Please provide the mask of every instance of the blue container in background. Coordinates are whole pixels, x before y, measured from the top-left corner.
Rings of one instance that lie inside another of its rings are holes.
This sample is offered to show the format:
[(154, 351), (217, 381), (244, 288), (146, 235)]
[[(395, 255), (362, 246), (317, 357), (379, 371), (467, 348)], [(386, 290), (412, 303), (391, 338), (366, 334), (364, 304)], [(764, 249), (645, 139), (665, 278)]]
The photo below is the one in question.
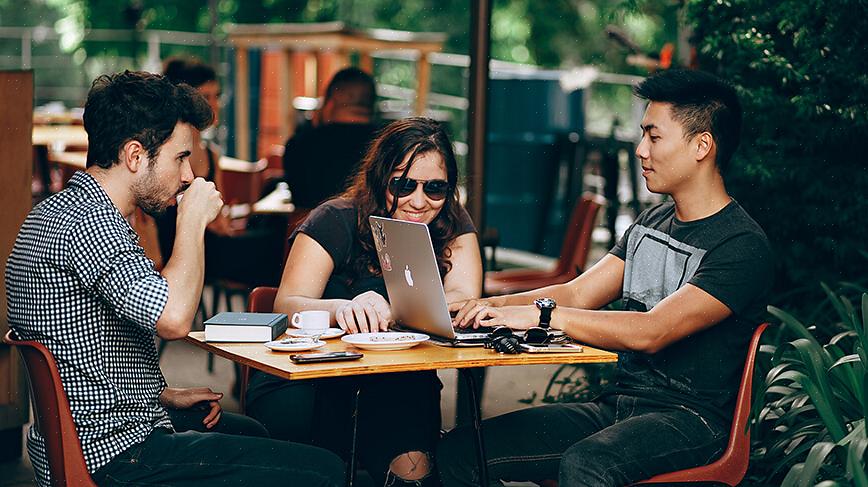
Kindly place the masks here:
[(549, 212), (562, 202), (555, 201), (561, 142), (571, 133), (583, 134), (584, 128), (583, 92), (579, 90), (568, 92), (563, 90), (559, 82), (561, 71), (514, 72), (492, 71), (489, 83), (487, 154), (485, 182), (486, 202), (486, 225), (499, 229), (500, 246), (541, 253), (544, 235), (549, 229), (546, 224)]

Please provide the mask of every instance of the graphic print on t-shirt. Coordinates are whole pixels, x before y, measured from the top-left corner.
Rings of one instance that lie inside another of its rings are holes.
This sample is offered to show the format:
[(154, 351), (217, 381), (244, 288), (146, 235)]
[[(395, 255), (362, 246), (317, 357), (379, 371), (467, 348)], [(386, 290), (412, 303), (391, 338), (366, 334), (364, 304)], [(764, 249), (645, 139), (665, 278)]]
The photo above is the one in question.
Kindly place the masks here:
[(636, 224), (630, 235), (626, 254), (623, 295), (626, 306), (629, 310), (642, 311), (649, 310), (666, 297), (673, 293), (691, 279), (697, 270), (706, 251), (678, 241), (663, 232)]

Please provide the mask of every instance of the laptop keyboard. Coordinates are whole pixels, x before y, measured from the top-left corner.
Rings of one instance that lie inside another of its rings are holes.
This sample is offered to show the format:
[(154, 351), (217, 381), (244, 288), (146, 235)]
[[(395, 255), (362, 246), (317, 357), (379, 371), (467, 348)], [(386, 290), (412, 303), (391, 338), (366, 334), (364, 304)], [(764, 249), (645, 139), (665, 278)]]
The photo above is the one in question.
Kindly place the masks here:
[(457, 335), (468, 334), (491, 333), (496, 327), (488, 327), (485, 326), (477, 328), (466, 328), (452, 327)]

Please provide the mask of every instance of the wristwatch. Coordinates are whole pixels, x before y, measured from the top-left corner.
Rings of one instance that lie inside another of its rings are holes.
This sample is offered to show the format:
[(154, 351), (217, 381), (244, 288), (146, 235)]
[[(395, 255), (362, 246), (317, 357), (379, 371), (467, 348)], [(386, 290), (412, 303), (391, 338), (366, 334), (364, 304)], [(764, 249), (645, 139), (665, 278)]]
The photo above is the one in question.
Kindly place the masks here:
[(534, 300), (534, 303), (540, 311), (539, 327), (547, 330), (550, 326), (552, 312), (557, 306), (556, 302), (550, 298), (545, 297)]

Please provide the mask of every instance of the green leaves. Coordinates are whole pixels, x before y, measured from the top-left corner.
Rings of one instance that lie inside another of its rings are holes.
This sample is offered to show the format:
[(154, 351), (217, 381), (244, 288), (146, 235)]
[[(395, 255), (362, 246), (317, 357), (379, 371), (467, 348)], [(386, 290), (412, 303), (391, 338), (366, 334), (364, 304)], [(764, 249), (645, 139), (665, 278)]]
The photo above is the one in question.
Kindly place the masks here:
[(849, 485), (867, 487), (865, 451), (868, 447), (864, 421), (868, 412), (868, 378), (865, 353), (868, 348), (868, 293), (861, 296), (861, 317), (847, 297), (835, 293), (830, 287), (823, 284), (828, 312), (833, 313), (833, 328), (839, 330), (823, 343), (815, 336), (815, 332), (790, 313), (770, 306), (768, 311), (781, 322), (783, 331), (779, 345), (761, 347), (760, 354), (768, 359), (770, 368), (754, 397), (754, 413), (757, 421), (754, 454), (757, 459), (755, 466), (766, 471), (765, 481), (789, 487)]
[(868, 193), (868, 171), (864, 171), (861, 137), (868, 129), (868, 57), (864, 54), (868, 39), (868, 11), (864, 0), (726, 0), (685, 0), (686, 20), (693, 34), (699, 65), (737, 84), (744, 111), (744, 129), (740, 148), (727, 175), (727, 188), (767, 232), (777, 257), (777, 282), (780, 290), (807, 286), (813, 290), (818, 282), (865, 281), (864, 243), (868, 240), (868, 225), (860, 224), (868, 213), (868, 199), (851, 196)]

